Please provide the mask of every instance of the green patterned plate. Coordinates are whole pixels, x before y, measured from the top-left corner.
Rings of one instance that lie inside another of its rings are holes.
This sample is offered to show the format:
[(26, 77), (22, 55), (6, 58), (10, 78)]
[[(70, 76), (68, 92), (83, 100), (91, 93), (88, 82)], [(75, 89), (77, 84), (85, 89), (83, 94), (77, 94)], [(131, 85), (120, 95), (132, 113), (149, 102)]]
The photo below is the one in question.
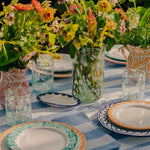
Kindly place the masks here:
[(78, 141), (78, 138), (76, 133), (70, 128), (62, 124), (60, 124), (56, 122), (32, 122), (34, 123), (25, 124), (16, 128), (8, 134), (7, 141), (7, 143), (10, 149), (15, 150), (51, 150), (49, 149), (58, 150), (66, 150), (73, 149), (76, 145)]

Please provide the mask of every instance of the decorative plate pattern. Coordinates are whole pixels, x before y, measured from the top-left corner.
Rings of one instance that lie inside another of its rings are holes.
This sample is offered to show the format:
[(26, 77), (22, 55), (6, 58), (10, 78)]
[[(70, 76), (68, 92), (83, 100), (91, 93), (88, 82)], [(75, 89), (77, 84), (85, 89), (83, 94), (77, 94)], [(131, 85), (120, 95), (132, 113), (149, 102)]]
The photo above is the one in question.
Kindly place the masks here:
[(108, 111), (110, 108), (112, 106), (119, 102), (121, 102), (121, 100), (119, 99), (116, 100), (111, 102), (107, 102), (107, 103), (102, 105), (102, 108), (101, 106), (98, 112), (98, 119), (102, 126), (107, 129), (116, 133), (127, 135), (136, 136), (150, 136), (150, 130), (135, 130), (123, 128), (119, 126), (115, 125), (117, 124), (112, 123), (108, 117)]
[(50, 92), (51, 93), (47, 93), (39, 94), (37, 97), (37, 98), (39, 101), (52, 106), (59, 107), (73, 107), (77, 106), (81, 104), (81, 101), (77, 98), (71, 95), (66, 94), (62, 93)]
[[(77, 144), (76, 145), (74, 149), (75, 150), (85, 150), (86, 144), (86, 140), (84, 135), (79, 130), (74, 127), (67, 124), (62, 123), (58, 122), (55, 123), (63, 125), (73, 130), (76, 134), (78, 138)], [(36, 121), (32, 122), (29, 122), (17, 125), (10, 128), (4, 131), (0, 136), (0, 150), (10, 150), (7, 144), (7, 137), (9, 133), (18, 127), (26, 124), (38, 122), (42, 122), (44, 121)], [(46, 121), (44, 122), (49, 122), (50, 121)]]
[(144, 101), (134, 100), (130, 100), (132, 101), (127, 101), (118, 103), (112, 106), (108, 111), (108, 116), (111, 121), (116, 124), (122, 127), (130, 129), (139, 130), (145, 130), (150, 129), (150, 122), (149, 118), (150, 114), (150, 102)]
[[(61, 145), (57, 147), (57, 149), (61, 149), (60, 148), (64, 150), (69, 149), (73, 149), (76, 145), (78, 140), (77, 137), (76, 133), (71, 129), (63, 125), (59, 124), (55, 122), (33, 122), (35, 123), (31, 123), (20, 126), (9, 133), (8, 137), (7, 138), (7, 143), (9, 147), (13, 150), (31, 149), (35, 149), (39, 148), (41, 144), (45, 144), (45, 142), (48, 146), (44, 145), (46, 146), (43, 145), (44, 149), (48, 150), (50, 147), (54, 147), (58, 144), (56, 144), (58, 141), (59, 139), (59, 145)], [(26, 143), (30, 143), (32, 145), (24, 144)], [(36, 138), (34, 137), (37, 136), (41, 136), (37, 138)], [(54, 136), (57, 136), (57, 138), (54, 138)], [(51, 134), (52, 134), (52, 136), (48, 136)], [(44, 135), (41, 133), (45, 133)], [(35, 142), (33, 139), (35, 138)], [(48, 133), (50, 134), (47, 134)], [(41, 139), (42, 138), (44, 139)]]

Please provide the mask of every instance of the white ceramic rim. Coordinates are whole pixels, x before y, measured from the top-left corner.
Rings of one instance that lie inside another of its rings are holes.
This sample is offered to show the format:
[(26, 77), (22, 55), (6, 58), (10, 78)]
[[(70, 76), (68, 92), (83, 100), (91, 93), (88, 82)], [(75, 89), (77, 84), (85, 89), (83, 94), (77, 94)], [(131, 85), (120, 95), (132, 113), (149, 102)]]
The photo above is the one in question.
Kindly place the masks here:
[[(121, 110), (125, 110), (126, 108), (130, 108), (131, 111), (130, 116), (126, 117), (128, 118), (132, 118), (137, 117), (134, 119), (138, 121), (138, 116), (139, 118), (138, 114), (132, 111), (134, 109), (131, 109), (136, 107), (136, 109), (143, 111), (145, 110), (145, 106), (150, 108), (150, 102), (144, 101), (134, 100), (130, 100), (132, 101), (121, 102), (114, 105), (108, 110), (108, 116), (111, 121), (116, 124), (122, 127), (130, 129), (139, 130), (146, 130), (150, 129), (150, 125), (147, 125), (147, 124), (143, 126), (143, 124), (140, 126), (136, 125), (134, 121), (134, 123), (127, 121), (129, 120), (124, 121), (118, 116), (122, 113)], [(149, 114), (150, 117), (150, 112), (148, 112)], [(145, 116), (145, 114), (147, 111), (145, 113), (143, 112)], [(128, 114), (124, 114), (122, 115), (126, 115)], [(145, 119), (144, 116), (143, 119)], [(145, 122), (147, 121), (142, 121)], [(148, 115), (147, 113), (146, 115)]]

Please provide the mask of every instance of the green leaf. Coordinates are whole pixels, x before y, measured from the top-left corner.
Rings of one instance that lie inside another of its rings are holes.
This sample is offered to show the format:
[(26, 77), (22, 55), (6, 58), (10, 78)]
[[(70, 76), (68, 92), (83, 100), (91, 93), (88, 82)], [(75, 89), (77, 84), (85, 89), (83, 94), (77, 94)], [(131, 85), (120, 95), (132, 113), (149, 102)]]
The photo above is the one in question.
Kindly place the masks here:
[(0, 13), (0, 17), (4, 15), (4, 12), (2, 10)]
[(77, 50), (73, 44), (71, 42), (69, 46), (70, 53), (70, 57), (73, 59), (75, 56), (75, 54)]
[(12, 0), (11, 3), (11, 5), (17, 4), (19, 0)]
[(114, 18), (116, 22), (119, 18), (119, 15), (116, 11), (114, 14)]
[(59, 43), (61, 43), (62, 48), (63, 47), (68, 44), (65, 40), (64, 42), (63, 36), (59, 35), (58, 37)]
[(93, 1), (91, 0), (89, 1), (85, 1), (86, 7), (86, 8), (90, 7), (91, 8), (93, 12), (97, 12), (96, 6), (95, 5)]
[(119, 0), (120, 5), (121, 4), (125, 2), (127, 0)]
[(55, 43), (56, 35), (52, 33), (48, 33), (49, 37), (49, 41), (53, 46)]
[(134, 2), (136, 0), (129, 0), (129, 2)]
[(2, 48), (2, 50), (0, 52), (0, 67), (7, 65), (14, 62), (19, 58), (20, 54), (19, 52), (14, 50), (14, 46), (10, 44), (5, 44)]
[(146, 12), (144, 14), (139, 23), (140, 26), (145, 24), (147, 21), (150, 15), (150, 8), (148, 8)]
[(137, 6), (136, 12), (140, 14), (140, 12), (146, 11), (146, 8), (145, 8), (141, 6), (139, 6), (138, 8)]
[(106, 37), (106, 40), (104, 42), (106, 46), (107, 50), (109, 50), (113, 47), (115, 43), (115, 39), (108, 37)]
[(138, 8), (137, 6), (136, 13), (138, 13), (140, 16), (141, 19), (144, 14), (146, 10), (146, 8), (139, 6)]

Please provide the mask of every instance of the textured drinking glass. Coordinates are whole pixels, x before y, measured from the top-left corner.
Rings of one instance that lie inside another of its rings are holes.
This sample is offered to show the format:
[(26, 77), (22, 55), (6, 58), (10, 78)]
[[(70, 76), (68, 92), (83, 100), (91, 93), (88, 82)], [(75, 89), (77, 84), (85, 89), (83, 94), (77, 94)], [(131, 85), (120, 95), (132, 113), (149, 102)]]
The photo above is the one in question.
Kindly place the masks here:
[(140, 70), (132, 69), (127, 69), (127, 70), (123, 72), (123, 76), (122, 89), (122, 95), (121, 93), (122, 100), (143, 100), (144, 96), (145, 84), (145, 72)]
[(5, 101), (6, 117), (7, 123), (11, 126), (13, 126), (22, 123), (31, 121), (32, 108), (31, 105), (31, 99), (30, 95), (29, 88), (23, 88), (22, 86), (18, 86), (16, 87), (12, 87), (8, 88), (5, 92)]
[(37, 63), (33, 62), (32, 63), (32, 87), (34, 91), (40, 93), (44, 93), (53, 91), (54, 75), (54, 65), (52, 59), (51, 61), (51, 56), (47, 55), (42, 55), (42, 57), (39, 57), (37, 61)]

